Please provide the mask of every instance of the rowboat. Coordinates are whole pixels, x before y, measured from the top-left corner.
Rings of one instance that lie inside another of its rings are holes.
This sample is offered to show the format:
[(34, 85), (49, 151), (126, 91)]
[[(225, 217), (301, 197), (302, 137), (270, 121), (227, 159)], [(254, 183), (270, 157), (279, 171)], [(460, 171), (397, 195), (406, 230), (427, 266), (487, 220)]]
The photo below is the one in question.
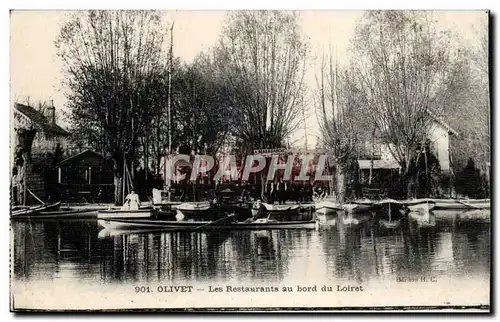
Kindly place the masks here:
[(409, 211), (421, 211), (428, 212), (432, 210), (435, 206), (436, 202), (432, 199), (416, 199), (402, 202), (405, 204)]
[(392, 199), (384, 199), (379, 201), (374, 204), (374, 212), (375, 210), (374, 217), (377, 218), (387, 220), (389, 221), (401, 218), (401, 211), (404, 204), (400, 201)]
[(335, 213), (335, 214), (339, 211), (343, 211), (344, 209), (340, 204), (333, 201), (327, 200), (322, 200), (324, 201), (319, 201), (315, 203), (316, 213), (322, 215), (326, 215), (330, 213)]
[(150, 208), (141, 208), (139, 209), (110, 209), (102, 210), (98, 211), (97, 216), (98, 219), (125, 218), (149, 218), (153, 216), (154, 210)]
[(14, 208), (11, 212), (11, 217), (21, 217), (30, 216), (34, 215), (43, 211), (54, 211), (58, 209), (59, 209), (61, 203), (60, 201), (55, 203), (49, 204), (35, 205), (37, 206), (22, 207)]
[(218, 202), (212, 202), (205, 201), (201, 202), (189, 202), (183, 203), (175, 207), (176, 213), (175, 218), (178, 220), (188, 221), (192, 220), (197, 221), (211, 221), (220, 219), (224, 214), (229, 212), (233, 212), (233, 206)]
[(300, 209), (300, 205), (296, 204), (290, 205), (283, 204), (281, 205), (277, 205), (265, 203), (263, 203), (263, 205), (268, 213), (276, 214), (283, 213), (294, 212), (298, 212)]
[(316, 220), (302, 221), (291, 221), (281, 222), (266, 218), (261, 218), (253, 221), (237, 222), (226, 221), (220, 222), (220, 220), (212, 221), (170, 221), (150, 219), (127, 219), (113, 218), (105, 220), (98, 220), (99, 225), (106, 229), (119, 230), (133, 230), (137, 229), (142, 230), (146, 229), (161, 230), (190, 230), (194, 231), (205, 230), (234, 230), (265, 229), (316, 229)]
[(314, 211), (315, 209), (315, 204), (313, 203), (301, 203), (303, 204), (299, 204), (300, 210), (303, 211), (310, 211), (310, 210)]
[(257, 217), (260, 213), (264, 213), (274, 218), (278, 216), (285, 215), (300, 215), (300, 205), (298, 204), (289, 205), (283, 204), (279, 205), (264, 203), (258, 201), (253, 203), (251, 208), (252, 216)]
[(17, 219), (60, 219), (77, 218), (81, 219), (82, 218), (93, 218), (97, 217), (98, 209), (82, 209), (62, 208), (56, 211), (42, 211), (38, 212), (28, 215), (18, 215), (14, 217)]
[(318, 221), (319, 225), (333, 226), (336, 225), (338, 218), (345, 213), (344, 208), (339, 204), (335, 202), (327, 200), (323, 200), (325, 201), (320, 201), (315, 204), (316, 208), (316, 217)]
[(206, 201), (202, 202), (188, 202), (180, 204), (176, 206), (176, 209), (182, 212), (186, 215), (193, 213), (197, 213), (207, 211), (209, 210), (211, 206), (210, 202)]
[(491, 209), (491, 199), (435, 199), (435, 205), (434, 209), (440, 210), (463, 209), (467, 209), (471, 210), (478, 209), (476, 210), (483, 209)]
[(343, 209), (347, 211), (349, 213), (359, 213), (368, 211), (372, 208), (373, 204), (372, 200), (366, 199), (359, 199), (352, 202), (348, 203), (342, 205)]

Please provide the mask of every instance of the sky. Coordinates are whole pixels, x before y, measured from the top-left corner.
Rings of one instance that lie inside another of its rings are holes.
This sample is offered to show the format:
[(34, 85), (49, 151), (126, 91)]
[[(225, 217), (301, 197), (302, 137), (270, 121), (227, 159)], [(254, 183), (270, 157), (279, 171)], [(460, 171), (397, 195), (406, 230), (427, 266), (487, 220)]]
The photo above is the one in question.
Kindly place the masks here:
[[(57, 57), (54, 42), (59, 32), (61, 24), (65, 21), (69, 12), (61, 11), (12, 11), (10, 17), (10, 101), (31, 102), (53, 100), (58, 114), (65, 108), (65, 90), (61, 84), (61, 64)], [(346, 62), (349, 57), (348, 51), (356, 23), (363, 13), (362, 11), (348, 11), (319, 10), (315, 11), (301, 11), (299, 21), (303, 33), (308, 39), (312, 57), (318, 57), (310, 61), (306, 76), (307, 85), (311, 90), (316, 87), (315, 75), (318, 73), (319, 57), (331, 47), (340, 63)], [(189, 63), (199, 52), (209, 50), (216, 42), (221, 32), (226, 12), (213, 10), (201, 11), (180, 10), (182, 11), (165, 11), (165, 21), (175, 21), (174, 36), (174, 55), (184, 61)], [(487, 14), (483, 11), (436, 11), (434, 16), (443, 28), (449, 28), (461, 35), (466, 41), (475, 42), (475, 31), (487, 22)], [(301, 127), (294, 135), (291, 141), (302, 148), (307, 133), (308, 148), (314, 148), (318, 134), (318, 124), (313, 106), (307, 106), (305, 128)]]

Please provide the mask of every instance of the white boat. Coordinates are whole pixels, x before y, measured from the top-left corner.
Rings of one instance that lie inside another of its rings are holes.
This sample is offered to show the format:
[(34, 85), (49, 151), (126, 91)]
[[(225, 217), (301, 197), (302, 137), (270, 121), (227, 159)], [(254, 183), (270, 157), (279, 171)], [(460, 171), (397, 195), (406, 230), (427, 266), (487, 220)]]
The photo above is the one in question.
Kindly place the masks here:
[(252, 216), (255, 217), (258, 215), (259, 211), (262, 211), (266, 213), (271, 215), (292, 214), (298, 214), (300, 211), (300, 205), (298, 204), (286, 205), (288, 204), (274, 205), (276, 204), (263, 203), (259, 201), (253, 203), (251, 208)]
[(373, 206), (373, 202), (371, 200), (367, 199), (359, 199), (352, 202), (344, 204), (341, 206), (349, 213), (357, 213), (369, 211), (372, 207)]
[(435, 199), (435, 209), (447, 210), (458, 209), (474, 210), (485, 209), (491, 209), (491, 199)]
[(178, 204), (175, 209), (182, 211), (182, 212), (199, 211), (205, 211), (209, 210), (211, 206), (209, 202), (207, 201), (203, 201), (205, 202), (189, 202)]
[(97, 219), (114, 219), (123, 218), (149, 218), (153, 216), (153, 209), (147, 208), (143, 208), (141, 209), (131, 210), (119, 209), (115, 209), (99, 210), (97, 214)]
[(339, 211), (345, 210), (344, 209), (340, 204), (333, 201), (325, 200), (317, 202), (315, 204), (316, 213), (322, 215), (326, 215), (330, 213), (336, 213)]
[(28, 216), (27, 217), (36, 215), (42, 212), (55, 211), (59, 209), (60, 207), (61, 202), (60, 201), (52, 204), (45, 204), (33, 206), (20, 206), (16, 207), (11, 210), (11, 217), (15, 218), (19, 218), (24, 216)]
[(265, 207), (266, 211), (273, 213), (282, 213), (286, 212), (299, 211), (300, 209), (300, 205), (298, 204), (286, 205), (288, 204), (277, 204), (279, 205), (264, 203), (262, 205)]
[(409, 211), (415, 212), (416, 211), (421, 211), (428, 212), (435, 208), (436, 202), (432, 199), (427, 199), (429, 198), (425, 199), (416, 199), (403, 202), (407, 207)]
[[(243, 222), (233, 222), (217, 220), (218, 221), (170, 221), (150, 219), (122, 219), (114, 218), (107, 220), (98, 220), (98, 224), (104, 228), (110, 230), (122, 230), (132, 232), (139, 230), (143, 231), (152, 230), (189, 230), (193, 231), (210, 230), (245, 230), (249, 229), (254, 230), (281, 229), (316, 229), (316, 221), (313, 220), (280, 222), (269, 218), (260, 218), (255, 220), (251, 220)], [(231, 219), (229, 217), (220, 219)]]
[(175, 206), (176, 213), (176, 219), (179, 220), (215, 220), (219, 214), (215, 211), (209, 201), (205, 201), (201, 202), (186, 202)]
[(403, 211), (402, 208), (404, 204), (400, 201), (392, 199), (382, 199), (384, 200), (377, 201), (374, 205), (374, 216), (379, 219), (389, 220), (389, 222), (395, 219), (399, 219), (401, 216)]

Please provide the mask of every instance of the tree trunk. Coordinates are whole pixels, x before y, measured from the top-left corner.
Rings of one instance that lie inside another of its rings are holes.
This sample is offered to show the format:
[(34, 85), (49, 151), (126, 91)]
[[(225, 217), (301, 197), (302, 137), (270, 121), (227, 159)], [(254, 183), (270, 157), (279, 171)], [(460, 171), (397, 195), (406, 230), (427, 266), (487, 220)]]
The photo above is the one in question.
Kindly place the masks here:
[(374, 143), (375, 131), (375, 127), (372, 132), (371, 145), (371, 153), (370, 162), (369, 181), (369, 186), (373, 185), (372, 184), (373, 175), (374, 159)]
[(13, 204), (17, 205), (26, 203), (26, 188), (27, 174), (30, 170), (31, 166), (31, 147), (36, 134), (36, 129), (25, 129), (21, 128), (15, 130), (15, 139), (16, 141), (15, 146), (14, 163), (12, 173)]
[(114, 195), (115, 205), (122, 205), (123, 203), (122, 189), (123, 185), (123, 178), (115, 173), (114, 178), (114, 183), (115, 191)]
[(262, 201), (266, 200), (264, 198), (266, 191), (266, 186), (263, 173), (261, 172), (259, 173), (261, 188), (261, 199)]
[(405, 174), (404, 179), (406, 182), (406, 190), (407, 188), (406, 194), (407, 198), (413, 198), (415, 195), (416, 183), (413, 177), (406, 175)]
[(345, 196), (345, 176), (344, 169), (340, 166), (337, 165), (336, 170), (336, 186), (337, 198), (337, 202), (342, 203), (344, 202)]

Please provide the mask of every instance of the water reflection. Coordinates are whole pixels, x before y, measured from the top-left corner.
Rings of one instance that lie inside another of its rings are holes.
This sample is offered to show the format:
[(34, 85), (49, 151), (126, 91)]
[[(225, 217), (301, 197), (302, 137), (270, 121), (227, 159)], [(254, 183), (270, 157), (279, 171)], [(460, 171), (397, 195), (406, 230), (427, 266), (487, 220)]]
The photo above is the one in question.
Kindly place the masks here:
[(208, 232), (162, 232), (134, 233), (98, 238), (99, 229), (95, 221), (90, 220), (19, 222), (12, 222), (13, 245), (13, 275), (15, 279), (24, 281), (61, 279), (100, 280), (104, 283), (112, 283), (150, 281), (194, 282), (199, 281), (240, 281), (278, 283), (286, 279), (290, 280), (307, 278), (327, 282), (349, 281), (363, 283), (372, 280), (393, 279), (399, 276), (409, 276), (427, 274), (449, 274), (471, 278), (489, 276), (490, 236), (490, 227), (489, 223), (460, 222), (457, 216), (442, 217), (434, 215), (433, 224), (425, 225), (410, 218), (402, 220), (400, 225), (387, 228), (371, 220), (359, 220), (358, 224), (345, 224), (340, 220), (336, 226), (318, 230), (276, 230)]

